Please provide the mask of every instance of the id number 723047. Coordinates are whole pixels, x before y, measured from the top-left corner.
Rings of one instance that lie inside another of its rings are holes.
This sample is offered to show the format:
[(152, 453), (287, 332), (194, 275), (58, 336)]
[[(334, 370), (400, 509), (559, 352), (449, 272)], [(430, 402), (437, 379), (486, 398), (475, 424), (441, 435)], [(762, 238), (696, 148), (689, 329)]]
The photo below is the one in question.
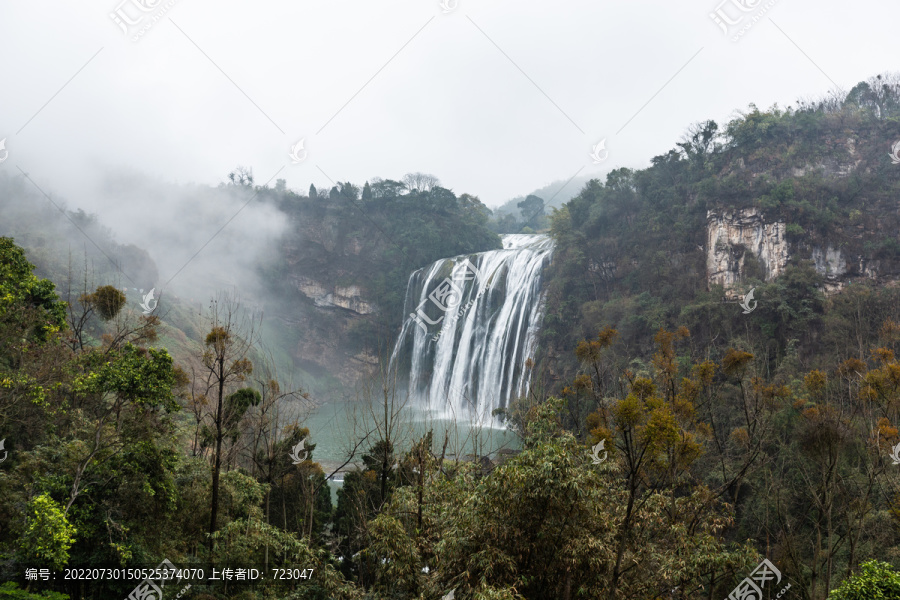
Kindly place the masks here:
[(311, 568), (307, 569), (295, 569), (273, 568), (273, 579), (280, 580), (302, 580), (311, 579), (314, 569)]

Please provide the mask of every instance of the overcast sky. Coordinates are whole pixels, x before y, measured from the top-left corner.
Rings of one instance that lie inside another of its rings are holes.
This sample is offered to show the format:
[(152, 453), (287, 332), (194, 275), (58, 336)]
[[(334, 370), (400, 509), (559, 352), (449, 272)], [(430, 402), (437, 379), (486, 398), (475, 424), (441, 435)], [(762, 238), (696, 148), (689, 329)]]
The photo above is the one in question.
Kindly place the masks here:
[[(896, 69), (900, 3), (884, 0), (800, 2), (796, 0), (597, 1), (473, 0), (438, 0), (343, 1), (339, 0), (152, 0), (0, 1), (0, 132), (9, 155), (0, 167), (15, 175), (24, 170), (42, 188), (100, 215), (113, 199), (94, 192), (109, 172), (136, 172), (171, 182), (217, 184), (238, 164), (252, 167), (258, 184), (284, 177), (291, 188), (330, 187), (331, 182), (400, 177), (411, 170), (432, 173), (457, 193), (472, 192), (491, 207), (553, 181), (604, 172), (619, 166), (640, 168), (675, 144), (690, 123), (709, 118), (722, 122), (752, 101), (761, 107), (792, 104), (798, 97), (822, 95), (836, 86), (846, 89), (876, 73)], [(302, 138), (304, 161), (294, 164), (288, 152)], [(605, 138), (607, 151), (595, 165), (591, 147)], [(719, 18), (732, 22), (727, 35), (709, 15), (719, 9)], [(750, 24), (738, 42), (730, 39)]]

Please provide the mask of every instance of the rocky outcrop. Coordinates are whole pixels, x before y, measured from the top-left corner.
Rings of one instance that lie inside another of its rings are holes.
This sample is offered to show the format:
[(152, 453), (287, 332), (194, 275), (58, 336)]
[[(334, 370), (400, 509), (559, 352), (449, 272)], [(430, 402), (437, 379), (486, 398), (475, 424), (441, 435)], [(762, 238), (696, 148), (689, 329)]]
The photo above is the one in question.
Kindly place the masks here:
[(758, 261), (765, 280), (770, 281), (782, 273), (789, 257), (788, 244), (785, 238), (786, 225), (782, 222), (766, 223), (758, 209), (751, 208), (733, 210), (717, 211), (709, 210), (707, 216), (707, 281), (709, 286), (718, 284), (723, 286), (728, 294), (742, 278), (750, 267), (749, 261)]
[(827, 294), (838, 292), (842, 289), (844, 282), (844, 276), (848, 274), (848, 268), (846, 260), (841, 250), (826, 246), (824, 249), (820, 247), (814, 247), (812, 250), (812, 260), (817, 271), (825, 277), (824, 286)]
[(367, 315), (377, 313), (377, 309), (374, 305), (363, 298), (360, 287), (356, 285), (346, 286), (327, 286), (313, 279), (303, 276), (293, 277), (296, 288), (303, 294), (312, 300), (317, 307), (337, 307), (352, 311), (360, 315)]
[[(737, 284), (749, 275), (771, 281), (783, 272), (789, 258), (795, 255), (812, 261), (815, 268), (824, 278), (823, 287), (827, 295), (838, 292), (850, 281), (871, 280), (883, 285), (896, 285), (900, 278), (900, 273), (893, 263), (876, 258), (853, 254), (849, 258), (840, 247), (836, 248), (826, 240), (819, 239), (816, 246), (810, 243), (790, 244), (785, 238), (786, 224), (782, 222), (767, 222), (756, 207), (732, 210), (709, 210), (707, 216), (707, 241), (706, 252), (707, 286), (722, 285), (728, 298), (734, 298), (743, 293)], [(836, 229), (834, 234), (844, 240), (849, 237), (841, 229)], [(755, 267), (749, 261), (755, 261), (759, 267)]]

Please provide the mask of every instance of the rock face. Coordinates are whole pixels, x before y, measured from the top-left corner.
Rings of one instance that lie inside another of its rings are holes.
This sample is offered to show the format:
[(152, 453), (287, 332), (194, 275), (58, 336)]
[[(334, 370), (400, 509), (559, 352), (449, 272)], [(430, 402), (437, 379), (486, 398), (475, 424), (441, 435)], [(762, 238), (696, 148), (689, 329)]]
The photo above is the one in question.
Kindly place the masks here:
[(283, 240), (279, 255), (281, 280), (284, 287), (296, 295), (285, 294), (286, 301), (277, 308), (277, 315), (284, 338), (293, 340), (293, 347), (289, 349), (294, 366), (304, 379), (304, 385), (319, 398), (342, 397), (360, 379), (368, 376), (378, 364), (378, 357), (365, 350), (358, 333), (376, 329), (382, 310), (372, 299), (372, 294), (365, 284), (374, 268), (368, 257), (378, 253), (376, 246), (382, 239), (377, 232), (351, 231), (332, 207), (314, 206), (296, 209), (290, 235)]
[[(783, 272), (789, 258), (796, 256), (811, 260), (815, 268), (824, 278), (823, 286), (826, 295), (837, 293), (850, 281), (870, 280), (883, 285), (896, 285), (900, 278), (900, 272), (894, 262), (853, 253), (849, 258), (841, 248), (837, 248), (827, 239), (819, 239), (815, 242), (789, 244), (785, 238), (786, 224), (782, 222), (766, 222), (761, 212), (756, 207), (732, 210), (710, 210), (707, 214), (707, 243), (706, 252), (707, 286), (723, 285), (726, 298), (734, 299), (744, 292), (737, 284), (749, 275), (771, 281)], [(839, 228), (834, 231), (841, 240), (860, 238), (865, 233), (860, 226), (860, 231), (849, 235)], [(755, 261), (759, 266), (754, 265), (749, 261)]]
[(294, 279), (297, 290), (312, 300), (317, 307), (337, 307), (352, 311), (360, 315), (367, 315), (376, 313), (377, 309), (374, 305), (363, 298), (360, 287), (356, 285), (344, 286), (335, 285), (327, 286), (311, 278), (297, 275)]
[(717, 211), (709, 210), (707, 216), (707, 280), (708, 286), (719, 284), (724, 286), (727, 296), (751, 266), (748, 261), (758, 261), (765, 280), (770, 281), (782, 273), (789, 257), (788, 244), (785, 238), (786, 225), (782, 222), (766, 223), (758, 210), (753, 207), (735, 210)]
[[(849, 273), (846, 260), (841, 250), (826, 246), (824, 250), (820, 247), (814, 247), (812, 250), (812, 257), (816, 270), (825, 277), (824, 287), (827, 294), (835, 293), (841, 290), (844, 284), (843, 277)], [(861, 263), (861, 272), (868, 274)], [(862, 256), (860, 260), (862, 264)]]

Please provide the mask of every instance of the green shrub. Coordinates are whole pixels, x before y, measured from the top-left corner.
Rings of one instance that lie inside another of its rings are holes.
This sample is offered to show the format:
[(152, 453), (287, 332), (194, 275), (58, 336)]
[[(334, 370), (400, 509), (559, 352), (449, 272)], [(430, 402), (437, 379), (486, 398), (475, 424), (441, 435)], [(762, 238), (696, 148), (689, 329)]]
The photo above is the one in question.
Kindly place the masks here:
[(45, 591), (39, 594), (21, 590), (16, 583), (8, 582), (0, 585), (0, 599), (7, 600), (69, 600), (69, 596), (65, 594), (49, 591)]
[(798, 224), (794, 223), (791, 223), (786, 225), (786, 233), (789, 237), (793, 237), (795, 238), (803, 236), (805, 233), (804, 229)]
[(892, 600), (900, 598), (900, 572), (893, 570), (889, 564), (873, 560), (862, 564), (860, 572), (842, 582), (841, 586), (832, 592), (828, 600)]

